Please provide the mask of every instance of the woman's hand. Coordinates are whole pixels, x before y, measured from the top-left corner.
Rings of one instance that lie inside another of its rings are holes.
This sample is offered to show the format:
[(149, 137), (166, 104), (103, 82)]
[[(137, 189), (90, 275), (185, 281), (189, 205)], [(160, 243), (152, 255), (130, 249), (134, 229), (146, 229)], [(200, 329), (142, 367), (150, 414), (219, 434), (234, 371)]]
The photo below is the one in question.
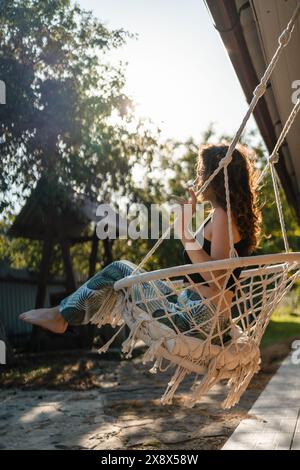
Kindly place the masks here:
[(189, 197), (187, 200), (186, 198), (174, 195), (172, 197), (180, 205), (176, 207), (175, 211), (176, 215), (176, 219), (174, 224), (174, 228), (175, 232), (181, 239), (186, 238), (184, 239), (189, 239), (193, 238), (189, 230), (189, 225), (196, 210), (197, 199), (195, 191), (189, 187)]

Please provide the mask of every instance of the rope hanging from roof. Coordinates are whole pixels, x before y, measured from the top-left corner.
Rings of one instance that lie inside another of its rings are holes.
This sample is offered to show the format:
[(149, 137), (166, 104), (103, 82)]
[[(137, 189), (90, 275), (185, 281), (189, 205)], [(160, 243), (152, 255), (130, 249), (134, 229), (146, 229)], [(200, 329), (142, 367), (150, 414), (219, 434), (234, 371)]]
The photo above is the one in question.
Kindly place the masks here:
[[(283, 50), (289, 43), (300, 9), (299, 1), (293, 15), (279, 38), (279, 43), (274, 55), (254, 92), (250, 105), (225, 155), (216, 169), (200, 188), (197, 195), (202, 194), (218, 173), (224, 170), (224, 178), (230, 248), (229, 258), (225, 259), (146, 272), (141, 269), (170, 233), (174, 224), (170, 225), (138, 265), (134, 267), (129, 275), (116, 283), (105, 305), (92, 317), (92, 322), (100, 326), (107, 323), (122, 326), (114, 336), (100, 351), (104, 352), (126, 323), (130, 329), (130, 334), (122, 348), (129, 358), (137, 340), (142, 339), (147, 347), (143, 362), (154, 361), (151, 372), (164, 371), (174, 365), (175, 371), (162, 398), (162, 404), (170, 403), (179, 385), (188, 374), (192, 373), (196, 375), (189, 402), (191, 407), (220, 380), (226, 379), (230, 390), (222, 406), (228, 409), (237, 403), (255, 373), (259, 371), (260, 357), (259, 345), (273, 311), (300, 276), (300, 252), (290, 253), (275, 166), (281, 146), (295, 120), (300, 108), (300, 99), (295, 105), (257, 182), (258, 187), (270, 169), (285, 251), (281, 253), (247, 257), (239, 257), (234, 247), (229, 185), (227, 169), (234, 151), (248, 120), (259, 100), (265, 93), (267, 84)], [(210, 273), (209, 285), (216, 294), (207, 298), (201, 293), (201, 288), (206, 282), (195, 283), (190, 275), (197, 272)], [(206, 310), (206, 321), (199, 323), (195, 322), (195, 309), (199, 308), (199, 299)], [(176, 320), (179, 309), (191, 326), (183, 331)], [(229, 303), (227, 281), (231, 276), (234, 280), (235, 295)], [(235, 276), (235, 268), (243, 268), (240, 277)], [(178, 276), (184, 276), (186, 282), (178, 282)], [(170, 299), (176, 298), (176, 308)]]

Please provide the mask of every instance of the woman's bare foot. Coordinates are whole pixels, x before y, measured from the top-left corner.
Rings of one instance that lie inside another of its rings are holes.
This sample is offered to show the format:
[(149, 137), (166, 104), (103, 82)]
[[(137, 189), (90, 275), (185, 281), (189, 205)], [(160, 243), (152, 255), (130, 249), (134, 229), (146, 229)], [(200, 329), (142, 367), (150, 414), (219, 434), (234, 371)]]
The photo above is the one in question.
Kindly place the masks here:
[(58, 306), (53, 308), (44, 308), (32, 310), (23, 313), (19, 315), (19, 319), (24, 321), (41, 327), (55, 333), (63, 333), (67, 330), (68, 323), (62, 316), (59, 311)]

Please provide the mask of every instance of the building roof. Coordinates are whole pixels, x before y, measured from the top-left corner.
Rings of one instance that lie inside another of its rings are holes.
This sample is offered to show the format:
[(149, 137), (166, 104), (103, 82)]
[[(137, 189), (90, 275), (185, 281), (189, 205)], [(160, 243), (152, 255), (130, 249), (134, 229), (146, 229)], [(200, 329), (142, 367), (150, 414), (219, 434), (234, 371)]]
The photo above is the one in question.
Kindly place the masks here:
[(72, 243), (90, 240), (93, 239), (91, 235), (84, 235), (85, 230), (91, 223), (98, 224), (101, 222), (103, 227), (109, 225), (110, 229), (115, 230), (117, 236), (119, 229), (124, 231), (126, 226), (126, 219), (116, 212), (111, 205), (110, 210), (110, 217), (108, 218), (104, 215), (97, 215), (97, 208), (99, 203), (92, 201), (86, 197), (66, 190), (63, 185), (56, 182), (50, 182), (45, 178), (41, 178), (27, 199), (23, 207), (8, 231), (8, 236), (27, 238), (35, 240), (44, 240), (47, 233), (51, 232), (51, 236), (55, 239), (67, 238)]
[(91, 216), (92, 211), (91, 208), (92, 203), (84, 198), (77, 197), (74, 193), (66, 192), (61, 184), (51, 183), (45, 178), (41, 178), (27, 200), (8, 232), (8, 236), (27, 238), (37, 240), (44, 240), (46, 233), (50, 231), (54, 238), (66, 237), (72, 240), (80, 236), (89, 223), (93, 220)]
[[(246, 97), (249, 104), (254, 90), (262, 76), (278, 45), (278, 37), (285, 28), (297, 4), (297, 0), (253, 0), (249, 1), (237, 0), (205, 0), (216, 28), (219, 32)], [(293, 107), (292, 95), (295, 90), (291, 87), (295, 81), (300, 79), (300, 56), (299, 52), (300, 36), (300, 18), (299, 16), (289, 45), (285, 48), (276, 66), (265, 94), (259, 101), (254, 112), (254, 116), (268, 150), (271, 154), (279, 135)], [(298, 115), (280, 151), (280, 158), (276, 166), (282, 185), (289, 203), (295, 210), (299, 223), (300, 221), (300, 118)]]

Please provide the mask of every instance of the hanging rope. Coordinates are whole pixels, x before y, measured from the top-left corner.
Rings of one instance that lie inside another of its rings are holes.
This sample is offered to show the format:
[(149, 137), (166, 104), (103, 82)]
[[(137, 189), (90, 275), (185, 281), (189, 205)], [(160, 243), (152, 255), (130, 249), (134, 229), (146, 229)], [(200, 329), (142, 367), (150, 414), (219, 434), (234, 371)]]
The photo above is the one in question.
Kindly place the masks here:
[(265, 177), (269, 168), (270, 168), (270, 164), (276, 164), (279, 159), (279, 150), (282, 144), (294, 122), (297, 116), (300, 109), (300, 98), (299, 98), (293, 108), (283, 128), (275, 146), (271, 154), (268, 158), (267, 164), (261, 173), (256, 183), (257, 187), (259, 186), (262, 181)]
[[(137, 267), (133, 269), (132, 274), (114, 282), (113, 290), (122, 292), (123, 303), (117, 302), (113, 309), (100, 309), (95, 315), (101, 325), (107, 323), (118, 324), (121, 316), (130, 329), (129, 338), (123, 343), (124, 351), (130, 355), (136, 341), (141, 338), (147, 347), (142, 362), (155, 361), (152, 371), (165, 370), (171, 366), (177, 366), (162, 398), (162, 404), (170, 403), (178, 386), (188, 374), (195, 373), (202, 377), (200, 383), (195, 383), (191, 391), (190, 404), (194, 404), (217, 383), (222, 380), (227, 380), (229, 392), (222, 406), (227, 409), (237, 403), (254, 375), (260, 368), (260, 356), (259, 345), (272, 313), (300, 276), (300, 253), (288, 253), (289, 249), (280, 197), (280, 185), (275, 165), (278, 160), (278, 151), (298, 112), (300, 105), (298, 100), (289, 117), (267, 162), (271, 172), (274, 191), (286, 253), (281, 253), (237, 258), (234, 248), (228, 168), (234, 150), (246, 123), (258, 100), (265, 93), (266, 84), (282, 50), (289, 42), (296, 18), (300, 10), (300, 1), (287, 27), (279, 38), (279, 45), (260, 83), (254, 92), (254, 96), (244, 119), (227, 151), (226, 155), (219, 163), (218, 167), (199, 190), (198, 194), (203, 193), (217, 173), (223, 169), (228, 222), (230, 249), (230, 259), (225, 259), (163, 269), (132, 276), (140, 269), (170, 232), (173, 223), (164, 233)], [(199, 271), (211, 273), (209, 284), (211, 295), (206, 295), (207, 283), (205, 279), (194, 282), (191, 275)], [(227, 297), (231, 288), (227, 281), (232, 277), (235, 296)], [(178, 285), (178, 276), (183, 276), (186, 281)], [(244, 268), (239, 276), (235, 274), (235, 268)], [(226, 270), (226, 278), (224, 282), (223, 270)], [(166, 360), (168, 365), (163, 367)]]
[(238, 254), (234, 246), (233, 232), (232, 223), (232, 215), (231, 211), (230, 194), (228, 176), (228, 172), (227, 165), (224, 169), (224, 179), (225, 187), (226, 205), (228, 222), (228, 226), (230, 249), (230, 255), (229, 253), (230, 258), (234, 257), (238, 257)]
[[(225, 156), (220, 160), (219, 165), (198, 191), (196, 194), (198, 196), (204, 192), (215, 177), (223, 168), (225, 169), (232, 159), (232, 155), (235, 148), (240, 139), (242, 133), (260, 98), (265, 94), (266, 90), (267, 84), (274, 69), (284, 48), (289, 44), (291, 37), (300, 9), (300, 3), (299, 1), (288, 24), (279, 37), (278, 42), (278, 46), (259, 83), (253, 93), (253, 97), (246, 113), (231, 143)], [(134, 270), (131, 275), (136, 274), (144, 265), (159, 247), (163, 241), (170, 233), (175, 223), (175, 220), (162, 235)], [(233, 245), (230, 246), (230, 257), (236, 256)], [(232, 229), (231, 224), (231, 213), (228, 217), (229, 231)], [(227, 215), (231, 210), (229, 198), (229, 206), (227, 203)], [(277, 159), (272, 151), (272, 158), (273, 162)], [(232, 233), (228, 235), (232, 241)], [(285, 241), (285, 246), (288, 247), (288, 246)], [(224, 171), (224, 176), (226, 172)]]
[(276, 170), (274, 165), (278, 162), (279, 158), (279, 150), (290, 129), (292, 126), (300, 109), (300, 99), (298, 99), (291, 112), (281, 132), (273, 151), (269, 157), (267, 164), (260, 176), (257, 182), (257, 188), (266, 175), (269, 168), (271, 172), (272, 181), (275, 197), (279, 218), (280, 222), (282, 235), (286, 252), (289, 252), (289, 245), (285, 225), (283, 210), (279, 191), (279, 187), (278, 182), (279, 178)]
[(270, 167), (271, 173), (273, 186), (275, 197), (278, 212), (281, 228), (282, 235), (283, 237), (285, 249), (286, 252), (289, 252), (289, 246), (287, 238), (286, 230), (285, 225), (283, 212), (279, 191), (278, 185), (276, 179), (275, 170), (273, 165), (272, 163)]
[(299, 2), (287, 26), (278, 39), (279, 45), (261, 80), (257, 87), (255, 88), (251, 102), (239, 128), (238, 129), (229, 147), (225, 157), (220, 162), (218, 167), (203, 185), (196, 195), (200, 195), (207, 188), (211, 181), (219, 172), (224, 166), (229, 164), (231, 160), (233, 152), (248, 121), (256, 106), (259, 99), (263, 96), (266, 91), (266, 87), (270, 77), (274, 69), (283, 50), (290, 41), (292, 32), (300, 10), (300, 2)]

